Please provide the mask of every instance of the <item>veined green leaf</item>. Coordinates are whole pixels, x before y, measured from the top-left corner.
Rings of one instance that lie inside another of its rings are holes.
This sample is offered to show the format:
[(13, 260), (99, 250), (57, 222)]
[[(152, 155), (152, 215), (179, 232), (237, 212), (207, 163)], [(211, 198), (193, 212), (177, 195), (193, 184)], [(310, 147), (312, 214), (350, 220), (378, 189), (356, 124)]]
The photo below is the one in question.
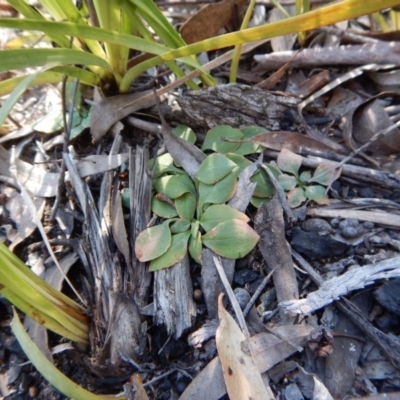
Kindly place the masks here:
[(165, 173), (184, 174), (183, 170), (178, 168), (174, 165), (174, 161), (170, 153), (166, 153), (160, 156), (159, 156), (154, 159), (149, 160), (148, 165), (151, 170), (152, 168), (153, 178), (157, 178), (161, 176), (161, 175)]
[(68, 378), (57, 369), (41, 352), (34, 342), (30, 339), (28, 334), (25, 331), (20, 321), (16, 312), (14, 310), (14, 316), (11, 325), (12, 330), (20, 345), (28, 358), (39, 372), (47, 380), (62, 393), (68, 397), (77, 400), (96, 400), (105, 399), (105, 397), (95, 395), (80, 387), (74, 382)]
[(189, 176), (184, 174), (178, 175), (167, 175), (153, 181), (153, 185), (155, 189), (158, 193), (162, 193), (171, 199), (175, 199), (179, 197), (188, 192), (196, 196), (196, 191), (193, 183)]
[(213, 150), (213, 151), (225, 154), (226, 153), (236, 153), (236, 148), (237, 150), (241, 143), (235, 143), (223, 141), (223, 138), (234, 140), (239, 140), (243, 138), (243, 133), (239, 129), (233, 128), (227, 125), (223, 125), (212, 128), (208, 131), (205, 138), (204, 142), (201, 148), (203, 150)]
[(278, 180), (283, 190), (290, 190), (297, 186), (297, 179), (293, 176), (285, 174), (281, 174), (280, 176), (279, 174)]
[(282, 171), (291, 173), (292, 174), (297, 177), (299, 176), (299, 170), (301, 166), (302, 162), (302, 157), (285, 148), (283, 148), (279, 154), (277, 158), (277, 162), (278, 166)]
[(189, 127), (185, 125), (179, 124), (178, 126), (173, 129), (174, 134), (183, 139), (193, 144), (196, 142), (197, 138), (193, 130)]
[(295, 208), (299, 206), (305, 201), (306, 201), (306, 197), (303, 188), (297, 187), (295, 187), (289, 191), (287, 195), (288, 201), (288, 203), (291, 208)]
[(239, 219), (247, 223), (249, 219), (245, 214), (229, 206), (224, 204), (214, 205), (209, 206), (201, 216), (200, 223), (203, 228), (206, 232), (212, 229), (221, 222), (234, 219)]
[(192, 193), (186, 192), (175, 200), (175, 204), (179, 217), (188, 221), (192, 221), (196, 208), (196, 199), (194, 195)]
[(135, 243), (135, 252), (136, 256), (139, 261), (144, 262), (149, 261), (161, 256), (163, 254), (170, 248), (171, 244), (171, 233), (169, 227), (170, 220), (163, 222), (163, 224), (148, 228), (141, 232), (138, 236)]
[(208, 247), (216, 253), (226, 258), (235, 259), (243, 257), (251, 251), (257, 243), (259, 239), (258, 234), (244, 221), (236, 219), (224, 221), (215, 226), (214, 228), (201, 237), (204, 245)]
[(334, 181), (339, 178), (340, 174), (341, 174), (342, 168), (337, 169), (335, 163), (329, 162), (324, 162), (319, 165), (315, 171), (312, 178), (309, 182), (315, 182), (320, 184), (324, 186), (328, 186)]
[(64, 49), (16, 49), (14, 50), (3, 50), (0, 60), (0, 71), (4, 71), (39, 66), (54, 66), (62, 64), (73, 64), (94, 65), (106, 69), (110, 69), (110, 65), (103, 59), (92, 54), (78, 50)]
[[(255, 143), (250, 142), (246, 142), (244, 143), (240, 143), (239, 147), (235, 150), (235, 153), (240, 155), (244, 155), (256, 153), (259, 153), (264, 150), (261, 146)], [(267, 130), (264, 128), (256, 126), (248, 126), (246, 127), (240, 128), (240, 131), (244, 134), (244, 138), (248, 139), (259, 134), (266, 132)]]
[(218, 153), (214, 153), (206, 157), (206, 158), (201, 164), (195, 177), (201, 182), (208, 185), (212, 185), (215, 184), (232, 172), (236, 168), (237, 168), (236, 164), (223, 154)]
[(214, 185), (208, 185), (200, 182), (199, 187), (199, 209), (201, 213), (203, 205), (209, 203), (213, 204), (217, 203), (224, 203), (231, 199), (236, 191), (237, 181), (237, 173), (232, 172)]
[(152, 272), (156, 271), (160, 269), (167, 268), (172, 266), (183, 259), (187, 253), (187, 245), (190, 234), (190, 232), (186, 232), (173, 235), (170, 248), (164, 254), (157, 258), (151, 261), (149, 270)]
[(186, 232), (190, 229), (191, 225), (192, 224), (188, 221), (180, 219), (178, 219), (178, 220), (172, 223), (170, 227), (171, 233), (175, 234), (178, 233), (182, 233)]
[(160, 200), (155, 196), (153, 196), (152, 199), (151, 204), (152, 212), (159, 216), (163, 218), (172, 218), (178, 216), (178, 214), (176, 210), (172, 205)]
[(305, 190), (305, 196), (310, 199), (321, 205), (324, 205), (329, 204), (329, 200), (326, 194), (326, 190), (323, 186), (317, 185), (310, 185), (312, 186), (307, 186)]
[(189, 240), (189, 244), (188, 248), (190, 256), (194, 259), (193, 260), (199, 264), (201, 264), (202, 243), (201, 238), (201, 233), (197, 231), (197, 235), (195, 237), (191, 235)]

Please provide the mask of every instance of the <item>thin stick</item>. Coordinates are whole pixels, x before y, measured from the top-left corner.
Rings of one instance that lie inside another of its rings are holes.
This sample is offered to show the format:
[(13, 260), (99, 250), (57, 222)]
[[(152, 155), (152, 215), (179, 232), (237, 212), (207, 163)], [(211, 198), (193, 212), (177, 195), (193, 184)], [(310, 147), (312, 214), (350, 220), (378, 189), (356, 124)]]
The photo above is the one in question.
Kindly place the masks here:
[(214, 256), (213, 259), (222, 282), (230, 300), (233, 308), (235, 312), (239, 325), (242, 331), (246, 338), (250, 338), (250, 334), (247, 327), (244, 316), (234, 293), (231, 287), (227, 278), (221, 262), (219, 257)]
[(243, 314), (245, 318), (246, 318), (248, 314), (263, 290), (269, 281), (271, 277), (275, 271), (275, 269), (274, 269), (266, 276), (265, 276), (263, 280), (256, 290), (251, 298), (243, 311)]

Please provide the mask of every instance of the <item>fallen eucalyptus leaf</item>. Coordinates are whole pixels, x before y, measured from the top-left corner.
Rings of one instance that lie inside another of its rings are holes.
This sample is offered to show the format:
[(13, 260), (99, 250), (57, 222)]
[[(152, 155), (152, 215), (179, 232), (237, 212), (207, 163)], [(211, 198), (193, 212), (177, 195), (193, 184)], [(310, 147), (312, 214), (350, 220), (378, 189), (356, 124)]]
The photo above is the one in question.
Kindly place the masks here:
[(221, 294), (218, 300), (218, 314), (221, 321), (216, 333), (216, 343), (219, 357), (221, 361), (223, 373), (228, 395), (231, 400), (241, 400), (246, 399), (261, 400), (272, 399), (269, 394), (266, 388), (260, 373), (252, 357), (242, 350), (242, 344), (246, 338), (234, 320), (224, 308), (222, 301), (223, 295)]

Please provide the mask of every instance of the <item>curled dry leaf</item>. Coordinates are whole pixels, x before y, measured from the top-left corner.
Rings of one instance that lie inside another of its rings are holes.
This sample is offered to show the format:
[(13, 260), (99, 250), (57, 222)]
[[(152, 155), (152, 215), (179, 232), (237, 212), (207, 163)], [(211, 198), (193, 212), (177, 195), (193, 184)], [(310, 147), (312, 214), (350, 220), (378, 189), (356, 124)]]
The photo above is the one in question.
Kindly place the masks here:
[[(347, 145), (351, 148), (354, 149), (366, 143), (371, 139), (373, 135), (387, 128), (393, 124), (379, 100), (386, 96), (382, 94), (366, 101), (348, 112), (345, 116), (345, 122), (343, 128), (343, 135)], [(400, 129), (394, 129), (383, 137), (376, 140), (368, 149), (373, 155), (385, 155), (398, 154), (400, 150)]]
[(218, 301), (218, 310), (220, 322), (216, 335), (216, 341), (218, 352), (221, 362), (226, 386), (228, 394), (231, 400), (241, 400), (246, 399), (261, 400), (272, 399), (269, 394), (267, 389), (257, 368), (252, 357), (244, 353), (242, 349), (242, 343), (245, 339), (245, 337), (234, 320), (225, 309), (222, 303), (223, 294), (220, 294)]

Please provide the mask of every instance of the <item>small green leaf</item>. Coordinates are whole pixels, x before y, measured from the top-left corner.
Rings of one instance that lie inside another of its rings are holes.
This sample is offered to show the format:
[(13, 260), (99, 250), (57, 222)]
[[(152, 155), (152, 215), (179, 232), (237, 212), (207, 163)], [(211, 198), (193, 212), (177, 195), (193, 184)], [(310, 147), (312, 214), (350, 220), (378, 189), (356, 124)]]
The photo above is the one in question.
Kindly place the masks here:
[(199, 199), (200, 209), (205, 204), (209, 203), (213, 204), (224, 203), (231, 199), (236, 191), (237, 181), (237, 174), (232, 172), (216, 184), (214, 185), (207, 185), (200, 182), (199, 187)]
[(198, 233), (200, 226), (200, 225), (199, 221), (195, 220), (193, 220), (191, 224), (191, 235), (194, 237), (196, 237)]
[(152, 197), (151, 206), (152, 212), (159, 216), (163, 218), (172, 218), (177, 216), (178, 214), (176, 209), (169, 204), (163, 201), (161, 201), (154, 196)]
[[(251, 142), (240, 143), (239, 147), (235, 150), (235, 153), (239, 155), (245, 155), (250, 154), (259, 153), (265, 149), (261, 146), (255, 143)], [(268, 132), (268, 130), (264, 128), (255, 126), (246, 126), (248, 127), (240, 128), (240, 130), (246, 139), (247, 139), (259, 134), (266, 132)]]
[(305, 196), (319, 204), (324, 205), (329, 204), (329, 200), (326, 194), (325, 193), (326, 189), (322, 186), (317, 185), (313, 185), (311, 186), (307, 186), (305, 192)]
[(179, 124), (178, 126), (173, 129), (174, 134), (179, 137), (193, 144), (196, 142), (197, 138), (193, 130), (189, 127), (185, 125)]
[(170, 229), (171, 233), (175, 234), (176, 233), (182, 233), (188, 231), (191, 226), (191, 223), (188, 221), (179, 219), (171, 224)]
[(337, 166), (333, 163), (327, 162), (320, 164), (315, 171), (312, 180), (311, 178), (311, 182), (315, 182), (320, 184), (324, 186), (328, 186), (334, 181), (339, 178), (342, 169), (340, 168), (339, 170), (335, 168)]
[(305, 171), (301, 173), (299, 179), (300, 177), (300, 179), (303, 183), (307, 183), (311, 178), (312, 174), (311, 175), (311, 171)]
[(208, 247), (216, 253), (226, 258), (235, 259), (243, 257), (251, 251), (257, 243), (259, 239), (258, 234), (244, 221), (238, 219), (234, 219), (222, 222), (204, 235), (202, 237), (203, 244)]
[(272, 197), (275, 191), (273, 186), (265, 170), (262, 169), (258, 171), (251, 177), (250, 181), (258, 183), (253, 193), (254, 198), (255, 197)]
[(239, 155), (235, 153), (227, 153), (226, 156), (238, 166), (238, 169), (237, 173), (239, 174), (247, 167), (253, 163), (242, 155)]
[(229, 174), (233, 170), (238, 166), (225, 155), (219, 153), (215, 153), (210, 155), (203, 161), (198, 170), (196, 177), (200, 182), (210, 185), (214, 184), (218, 182)]
[(190, 256), (199, 264), (201, 264), (202, 243), (201, 238), (201, 233), (199, 232), (198, 231), (196, 237), (192, 236), (190, 236), (189, 242), (189, 246), (188, 248)]
[(189, 192), (196, 196), (196, 191), (193, 183), (189, 176), (185, 174), (180, 175), (167, 175), (153, 181), (153, 185), (157, 193), (162, 193), (171, 199), (175, 199), (181, 196), (185, 193)]
[(176, 211), (177, 211), (180, 218), (190, 221), (193, 219), (196, 208), (196, 200), (195, 196), (191, 193), (186, 192), (188, 193), (185, 193), (181, 196), (176, 199), (175, 200)]
[(250, 201), (250, 202), (254, 207), (259, 208), (262, 204), (266, 204), (266, 205), (270, 202), (270, 198), (264, 198), (252, 197)]
[(295, 176), (298, 177), (298, 172), (302, 163), (302, 158), (301, 156), (296, 154), (285, 148), (283, 148), (279, 154), (277, 158), (277, 162), (278, 166), (282, 171), (291, 173)]
[(297, 182), (296, 177), (285, 174), (281, 174), (280, 176), (279, 174), (278, 180), (284, 191), (285, 190), (290, 190), (294, 188), (297, 184)]
[(292, 208), (295, 208), (301, 205), (306, 199), (306, 197), (303, 189), (298, 187), (297, 187), (290, 190), (287, 195), (288, 199), (289, 206)]
[(154, 159), (149, 160), (148, 165), (149, 169), (151, 169), (153, 173), (153, 177), (154, 179), (159, 177), (163, 174), (168, 172), (170, 173), (181, 174), (185, 172), (181, 169), (177, 168), (174, 164), (174, 161), (172, 157), (169, 153), (166, 153)]
[(187, 243), (191, 232), (185, 232), (183, 233), (179, 233), (172, 236), (171, 244), (168, 250), (158, 258), (154, 259), (150, 262), (150, 266), (149, 270), (152, 272), (156, 271), (160, 269), (171, 267), (184, 258), (187, 252)]
[(223, 141), (222, 138), (225, 138), (233, 140), (239, 140), (243, 138), (243, 133), (238, 129), (233, 128), (227, 125), (222, 125), (213, 128), (207, 132), (202, 148), (202, 150), (213, 150), (220, 153), (227, 153), (234, 152), (240, 145), (240, 143), (232, 143)]
[(206, 232), (212, 229), (221, 222), (234, 219), (239, 219), (247, 223), (249, 219), (245, 214), (227, 205), (223, 204), (217, 205), (212, 205), (207, 208), (201, 217), (200, 222), (201, 225)]
[(136, 240), (135, 245), (135, 252), (136, 256), (139, 261), (144, 262), (155, 259), (156, 258), (167, 252), (171, 245), (171, 233), (169, 227), (170, 221), (165, 221), (163, 224), (148, 228), (140, 233)]

